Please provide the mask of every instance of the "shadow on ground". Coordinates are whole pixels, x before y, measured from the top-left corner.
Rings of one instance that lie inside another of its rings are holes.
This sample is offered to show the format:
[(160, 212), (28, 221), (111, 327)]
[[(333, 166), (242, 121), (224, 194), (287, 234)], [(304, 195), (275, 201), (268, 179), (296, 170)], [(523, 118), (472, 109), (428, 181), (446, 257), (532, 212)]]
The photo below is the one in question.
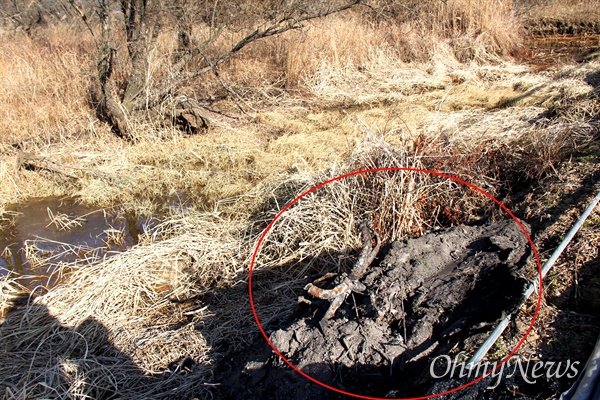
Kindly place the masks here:
[[(203, 386), (190, 381), (180, 366), (171, 370), (151, 373), (143, 370), (130, 358), (113, 345), (109, 339), (109, 330), (96, 319), (89, 317), (74, 327), (65, 326), (53, 315), (47, 307), (28, 295), (22, 295), (13, 300), (12, 307), (4, 312), (6, 317), (0, 327), (0, 396), (4, 399), (39, 398), (117, 399), (182, 398), (182, 392), (190, 399), (189, 393), (207, 394)], [(190, 390), (189, 385), (197, 387)]]
[[(511, 221), (475, 227), (460, 227), (438, 234), (396, 243), (382, 252), (364, 279), (368, 292), (351, 296), (326, 325), (320, 323), (329, 303), (322, 300), (312, 300), (312, 304), (297, 303), (298, 295), (306, 295), (303, 286), (320, 275), (310, 270), (305, 278), (289, 284), (290, 276), (276, 271), (258, 271), (253, 275), (255, 305), (264, 330), (277, 349), (291, 362), (305, 373), (323, 383), (350, 393), (378, 397), (409, 397), (442, 392), (453, 389), (467, 382), (444, 377), (438, 380), (432, 378), (430, 370), (433, 356), (453, 354), (464, 348), (472, 350), (507, 312), (513, 312), (525, 283), (518, 275), (529, 257), (515, 223)], [(241, 314), (237, 319), (230, 315), (220, 320), (235, 321), (232, 327), (205, 326), (211, 337), (221, 339), (213, 344), (227, 354), (217, 365), (214, 381), (220, 383), (213, 394), (220, 399), (340, 399), (346, 396), (323, 387), (301, 375), (279, 358), (258, 332), (253, 320)], [(207, 295), (204, 301), (217, 306), (211, 310), (217, 314), (235, 309), (230, 299), (244, 299), (236, 307), (249, 315), (249, 304), (245, 297), (246, 285), (242, 282), (236, 287)], [(494, 389), (488, 389), (490, 379), (448, 398), (460, 399), (481, 398), (514, 398), (514, 393), (503, 383)], [(231, 330), (247, 332), (244, 342), (240, 336), (226, 335)], [(324, 258), (337, 259), (342, 254), (325, 254)], [(325, 287), (327, 281), (318, 283)]]
[[(63, 326), (49, 311), (45, 305), (34, 303), (34, 299), (26, 295), (17, 298), (0, 328), (0, 339), (2, 343), (2, 355), (0, 359), (0, 393), (4, 393), (4, 398), (11, 398), (27, 388), (26, 397), (31, 398), (47, 392), (48, 387), (59, 397), (67, 393), (72, 397), (85, 396), (96, 399), (104, 399), (130, 397), (138, 397), (143, 388), (156, 383), (157, 379), (142, 372), (133, 361), (113, 346), (108, 339), (108, 331), (101, 323), (90, 317), (74, 328)], [(119, 387), (116, 377), (123, 374), (127, 375), (128, 387)], [(30, 365), (26, 375), (22, 368), (24, 363)], [(16, 353), (20, 359), (12, 358)]]

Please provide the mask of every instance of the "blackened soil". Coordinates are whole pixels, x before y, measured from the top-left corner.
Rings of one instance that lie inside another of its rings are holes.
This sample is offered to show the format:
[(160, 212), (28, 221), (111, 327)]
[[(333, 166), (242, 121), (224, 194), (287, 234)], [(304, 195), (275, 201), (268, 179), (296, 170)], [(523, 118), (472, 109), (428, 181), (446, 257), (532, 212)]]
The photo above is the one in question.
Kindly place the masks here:
[[(526, 282), (522, 277), (530, 251), (525, 235), (513, 220), (478, 226), (461, 226), (394, 243), (379, 255), (380, 262), (371, 266), (362, 281), (368, 287), (364, 294), (350, 296), (333, 318), (325, 323), (320, 323), (329, 303), (316, 299), (311, 305), (299, 304), (293, 317), (270, 334), (270, 341), (285, 357), (306, 374), (328, 385), (350, 393), (379, 397), (401, 397), (425, 395), (451, 389), (463, 383), (453, 380), (433, 379), (430, 372), (431, 360), (438, 355), (455, 354), (461, 350), (474, 351), (500, 319), (518, 307)], [(218, 369), (216, 379), (220, 384), (218, 397), (230, 399), (336, 399), (344, 396), (317, 385), (293, 370), (277, 357), (264, 340), (257, 340), (252, 347), (224, 360)], [(486, 383), (456, 394), (452, 398), (478, 398), (485, 392)]]
[(524, 33), (526, 37), (550, 37), (570, 35), (591, 35), (600, 33), (600, 21), (571, 21), (569, 22), (558, 19), (547, 18), (542, 20), (528, 22), (524, 28)]

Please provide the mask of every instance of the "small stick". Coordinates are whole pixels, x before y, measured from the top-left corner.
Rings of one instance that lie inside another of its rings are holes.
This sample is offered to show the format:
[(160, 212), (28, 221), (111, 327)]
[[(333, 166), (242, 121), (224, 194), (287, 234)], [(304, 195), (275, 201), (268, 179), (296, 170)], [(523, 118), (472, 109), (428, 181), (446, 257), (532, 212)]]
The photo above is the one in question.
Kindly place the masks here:
[[(373, 262), (379, 251), (381, 244), (379, 235), (375, 232), (376, 245), (373, 248), (370, 222), (366, 220), (361, 222), (361, 227), (363, 242), (363, 249), (359, 258), (350, 275), (351, 276), (344, 276), (342, 282), (331, 289), (322, 289), (312, 283), (307, 284), (304, 289), (312, 296), (329, 301), (330, 305), (322, 321), (330, 319), (335, 315), (335, 313), (344, 302), (350, 293), (354, 292), (358, 293), (362, 293), (366, 290), (366, 286), (358, 281), (363, 277), (371, 263)], [(327, 274), (313, 282), (317, 283), (332, 276), (332, 274)]]
[(367, 269), (374, 260), (380, 250), (381, 242), (380, 238), (377, 232), (373, 231), (375, 235), (376, 245), (373, 249), (370, 223), (368, 220), (364, 220), (361, 224), (362, 235), (363, 239), (363, 249), (359, 258), (351, 273), (351, 277), (356, 280), (361, 279), (365, 274)]
[(354, 306), (355, 314), (356, 312), (356, 317), (359, 318), (358, 308), (357, 307), (355, 298), (353, 293), (352, 292), (352, 297)]
[(338, 275), (335, 273), (328, 273), (313, 281), (313, 284), (316, 283), (332, 278)]

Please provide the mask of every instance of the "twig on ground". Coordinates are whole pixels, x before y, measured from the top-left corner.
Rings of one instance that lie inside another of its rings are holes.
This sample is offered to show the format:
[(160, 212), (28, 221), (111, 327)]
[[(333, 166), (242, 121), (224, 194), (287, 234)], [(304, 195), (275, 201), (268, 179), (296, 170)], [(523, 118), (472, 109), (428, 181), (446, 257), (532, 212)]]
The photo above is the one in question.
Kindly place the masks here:
[[(342, 281), (332, 289), (323, 289), (316, 286), (312, 283), (307, 284), (304, 289), (312, 296), (329, 301), (330, 305), (322, 321), (330, 319), (334, 316), (337, 309), (341, 306), (351, 292), (363, 293), (366, 289), (365, 285), (358, 281), (365, 275), (367, 269), (374, 260), (378, 253), (381, 245), (381, 241), (377, 232), (373, 231), (377, 245), (373, 246), (373, 239), (371, 233), (371, 223), (367, 220), (361, 221), (361, 227), (363, 242), (363, 249), (358, 261), (352, 270), (349, 276), (345, 275), (342, 276)], [(323, 280), (322, 278), (314, 282)], [(329, 277), (330, 273), (325, 276)]]
[(100, 170), (91, 168), (72, 166), (59, 163), (44, 156), (40, 156), (22, 151), (19, 155), (19, 164), (26, 169), (35, 170), (43, 170), (65, 176), (76, 180), (80, 179), (80, 177), (64, 170), (67, 169), (86, 172), (95, 175), (100, 178), (109, 181), (114, 181), (118, 179), (118, 177)]

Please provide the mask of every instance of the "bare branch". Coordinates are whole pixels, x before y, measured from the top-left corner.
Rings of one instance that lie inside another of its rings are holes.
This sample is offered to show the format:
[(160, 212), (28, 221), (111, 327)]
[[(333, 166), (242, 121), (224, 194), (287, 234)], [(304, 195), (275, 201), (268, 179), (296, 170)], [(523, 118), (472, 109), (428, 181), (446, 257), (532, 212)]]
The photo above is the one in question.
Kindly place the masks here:
[(381, 241), (379, 235), (376, 231), (373, 231), (375, 235), (376, 243), (375, 247), (372, 246), (371, 226), (369, 220), (364, 220), (361, 224), (361, 232), (363, 240), (363, 249), (358, 261), (352, 271), (350, 277), (357, 280), (362, 278), (366, 272), (367, 268), (371, 265), (379, 251), (381, 246)]
[[(252, 107), (246, 102), (244, 100), (237, 92), (232, 89), (224, 82), (219, 73), (214, 63), (213, 64), (206, 54), (202, 53), (202, 55), (205, 60), (209, 65), (214, 75), (220, 83), (225, 90), (236, 97), (240, 102), (242, 102), (253, 111), (256, 112), (257, 110)], [(239, 110), (246, 115), (251, 116), (240, 106), (239, 102), (234, 100)]]
[(19, 163), (24, 169), (38, 170), (42, 170), (61, 175), (74, 179), (80, 179), (80, 177), (65, 170), (72, 170), (86, 172), (96, 176), (107, 181), (114, 182), (119, 180), (116, 176), (97, 169), (68, 165), (57, 162), (45, 156), (40, 156), (26, 152), (20, 152), (18, 156)]
[[(215, 67), (228, 60), (241, 50), (250, 44), (258, 40), (273, 36), (278, 35), (290, 30), (302, 28), (302, 23), (311, 20), (324, 17), (339, 12), (349, 9), (363, 3), (363, 0), (354, 0), (341, 6), (323, 11), (294, 18), (290, 15), (284, 15), (278, 20), (267, 27), (262, 29), (258, 28), (240, 40), (226, 53), (222, 55), (213, 63)], [(183, 83), (213, 70), (213, 66), (210, 65), (187, 73), (181, 73), (172, 80), (156, 97), (159, 99), (166, 95)], [(176, 71), (181, 71), (192, 57), (199, 54), (209, 45), (213, 42), (220, 33), (220, 30), (215, 36), (210, 38), (209, 41), (204, 43), (199, 47), (191, 51), (189, 58), (177, 65)]]
[[(343, 276), (340, 283), (330, 290), (320, 288), (311, 283), (307, 284), (304, 289), (312, 296), (329, 301), (330, 305), (322, 321), (324, 321), (332, 318), (337, 310), (344, 302), (351, 292), (362, 293), (366, 290), (365, 285), (358, 281), (365, 275), (367, 269), (375, 259), (381, 247), (381, 241), (377, 232), (373, 231), (377, 242), (374, 247), (372, 243), (371, 227), (369, 220), (363, 220), (360, 225), (363, 241), (363, 248), (357, 262), (349, 276)], [(318, 279), (315, 283), (322, 279)]]
[(89, 19), (84, 11), (82, 6), (80, 7), (75, 4), (74, 0), (68, 0), (68, 2), (71, 6), (78, 14), (90, 32), (98, 49), (100, 48), (100, 42), (92, 27), (91, 27)]

